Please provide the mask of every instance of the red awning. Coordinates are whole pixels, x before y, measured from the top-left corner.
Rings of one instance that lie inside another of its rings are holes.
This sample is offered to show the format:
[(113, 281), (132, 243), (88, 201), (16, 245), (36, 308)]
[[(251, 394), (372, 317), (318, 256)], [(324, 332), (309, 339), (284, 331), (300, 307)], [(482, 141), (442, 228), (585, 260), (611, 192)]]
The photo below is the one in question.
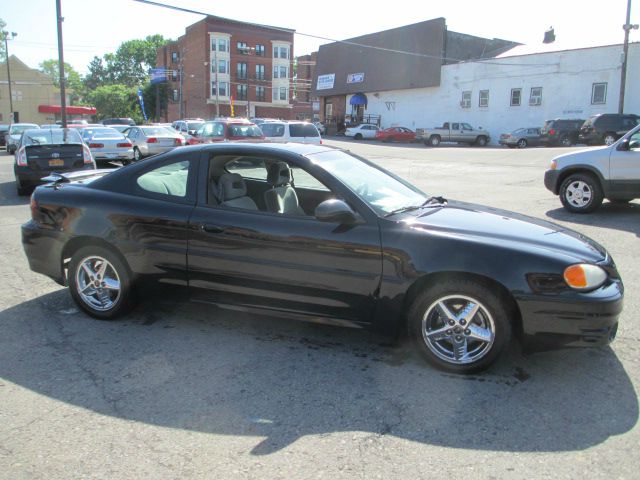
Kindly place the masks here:
[[(95, 107), (79, 106), (67, 106), (65, 109), (67, 114), (84, 115), (94, 115), (98, 112)], [(41, 113), (46, 113), (61, 114), (61, 105), (39, 105), (37, 110)]]

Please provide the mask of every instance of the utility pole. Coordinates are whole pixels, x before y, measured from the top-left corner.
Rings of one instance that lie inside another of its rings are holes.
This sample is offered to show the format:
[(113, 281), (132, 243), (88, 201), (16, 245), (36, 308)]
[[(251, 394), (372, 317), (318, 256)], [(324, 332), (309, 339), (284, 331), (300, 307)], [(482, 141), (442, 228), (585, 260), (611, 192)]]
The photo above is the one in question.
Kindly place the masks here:
[(217, 119), (220, 115), (219, 100), (219, 96), (218, 73), (218, 60), (217, 55), (219, 44), (216, 39), (216, 47), (214, 51), (215, 74), (215, 83), (216, 99), (215, 103), (216, 109), (216, 115)]
[[(14, 116), (12, 98), (12, 92), (9, 59), (8, 42), (10, 33), (7, 31), (1, 31), (4, 38), (6, 59), (7, 74), (8, 80), (9, 97), (10, 111), (10, 123), (13, 123), (15, 119)], [(18, 34), (14, 32), (11, 32), (11, 39), (14, 39)]]
[(179, 73), (179, 118), (182, 119), (184, 118), (183, 113), (183, 82), (184, 70), (183, 66), (182, 61), (181, 61)]
[(61, 11), (61, 0), (56, 0), (57, 27), (58, 47), (60, 84), (61, 110), (61, 114), (62, 128), (67, 128), (66, 104), (65, 83), (64, 60), (63, 48), (62, 25), (63, 19)]
[(631, 7), (631, 0), (628, 0), (627, 4), (626, 21), (623, 27), (625, 33), (623, 49), (623, 59), (621, 73), (620, 95), (619, 100), (618, 113), (622, 114), (624, 109), (624, 105), (626, 82), (626, 77), (628, 58), (628, 54), (629, 34), (630, 30), (639, 28), (638, 24), (633, 25), (630, 23)]

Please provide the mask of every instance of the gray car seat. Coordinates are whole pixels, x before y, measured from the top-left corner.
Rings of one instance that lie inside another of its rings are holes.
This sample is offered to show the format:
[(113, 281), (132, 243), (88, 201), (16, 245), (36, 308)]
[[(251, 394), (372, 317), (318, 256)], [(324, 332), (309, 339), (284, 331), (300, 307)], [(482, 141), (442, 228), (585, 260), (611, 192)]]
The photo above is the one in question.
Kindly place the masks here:
[(250, 197), (246, 196), (247, 192), (247, 188), (244, 180), (241, 175), (233, 173), (226, 173), (221, 175), (218, 181), (218, 195), (221, 200), (220, 205), (236, 208), (240, 208), (254, 210), (258, 210), (258, 207)]
[(292, 215), (307, 215), (301, 207), (300, 207), (295, 189), (291, 186), (292, 178), (291, 171), (285, 162), (276, 162), (269, 167), (267, 178), (267, 182), (272, 188), (264, 193), (264, 198), (268, 212)]

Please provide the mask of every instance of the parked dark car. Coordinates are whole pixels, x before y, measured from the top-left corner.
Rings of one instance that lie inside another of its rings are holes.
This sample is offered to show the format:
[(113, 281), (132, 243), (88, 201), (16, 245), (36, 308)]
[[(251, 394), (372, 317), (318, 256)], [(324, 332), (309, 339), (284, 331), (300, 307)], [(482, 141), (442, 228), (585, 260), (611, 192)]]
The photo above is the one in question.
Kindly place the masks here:
[(31, 199), (32, 219), (22, 226), (22, 241), (31, 269), (66, 285), (79, 308), (95, 318), (110, 320), (124, 314), (134, 306), (136, 295), (155, 291), (156, 298), (183, 293), (195, 300), (233, 309), (345, 326), (362, 327), (393, 335), (407, 328), (424, 357), (439, 368), (462, 373), (477, 372), (493, 363), (515, 333), (530, 347), (591, 346), (608, 344), (615, 335), (623, 297), (623, 285), (610, 254), (597, 243), (562, 226), (510, 212), (430, 196), (378, 166), (347, 151), (317, 145), (226, 142), (181, 148), (94, 178), (61, 178), (56, 184), (38, 188)]
[(546, 120), (541, 130), (541, 141), (543, 145), (550, 146), (570, 146), (577, 143), (580, 129), (584, 122), (584, 119), (556, 119), (554, 120)]
[(107, 119), (103, 119), (100, 123), (103, 125), (108, 125), (106, 126), (115, 125), (125, 125), (134, 126), (137, 124), (136, 123), (133, 119), (129, 118), (105, 118)]
[(74, 129), (63, 129), (30, 129), (23, 132), (15, 157), (14, 170), (18, 195), (26, 195), (36, 186), (43, 183), (42, 178), (53, 172), (60, 172), (84, 169), (95, 169), (95, 163), (88, 147), (83, 141), (79, 132)]
[(6, 134), (8, 133), (9, 129), (9, 125), (3, 124), (4, 125), (0, 125), (0, 146), (5, 146), (6, 148), (7, 143)]
[(541, 143), (540, 128), (535, 128), (519, 128), (510, 133), (500, 135), (499, 144), (507, 146), (511, 148), (525, 148), (529, 146), (539, 146)]
[(640, 116), (633, 114), (598, 114), (590, 117), (585, 121), (580, 130), (579, 135), (580, 142), (590, 145), (610, 145), (614, 143), (626, 133), (640, 123)]

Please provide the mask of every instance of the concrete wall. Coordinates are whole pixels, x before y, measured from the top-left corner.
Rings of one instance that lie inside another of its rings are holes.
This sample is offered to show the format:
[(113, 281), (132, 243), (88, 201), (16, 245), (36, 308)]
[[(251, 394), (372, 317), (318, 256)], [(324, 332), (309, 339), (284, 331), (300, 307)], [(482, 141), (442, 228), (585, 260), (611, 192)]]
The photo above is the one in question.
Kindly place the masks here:
[[(437, 87), (392, 91), (366, 92), (368, 102), (366, 114), (382, 115), (382, 127), (401, 125), (412, 129), (440, 125), (445, 121), (462, 121), (489, 131), (493, 143), (497, 143), (500, 133), (508, 132), (520, 127), (541, 126), (546, 119), (561, 118), (586, 118), (592, 114), (617, 112), (619, 98), (622, 45), (611, 46), (492, 59), (486, 61), (463, 63), (443, 66), (441, 86)], [(640, 113), (640, 43), (630, 44), (625, 99), (625, 113)], [(591, 105), (592, 84), (607, 82), (606, 104)], [(543, 87), (542, 104), (538, 106), (529, 106), (529, 95), (532, 87)], [(509, 106), (512, 88), (522, 88), (521, 106)], [(479, 107), (479, 90), (489, 90), (489, 106)], [(462, 91), (471, 91), (471, 108), (461, 108)], [(349, 105), (349, 95), (345, 101)]]

